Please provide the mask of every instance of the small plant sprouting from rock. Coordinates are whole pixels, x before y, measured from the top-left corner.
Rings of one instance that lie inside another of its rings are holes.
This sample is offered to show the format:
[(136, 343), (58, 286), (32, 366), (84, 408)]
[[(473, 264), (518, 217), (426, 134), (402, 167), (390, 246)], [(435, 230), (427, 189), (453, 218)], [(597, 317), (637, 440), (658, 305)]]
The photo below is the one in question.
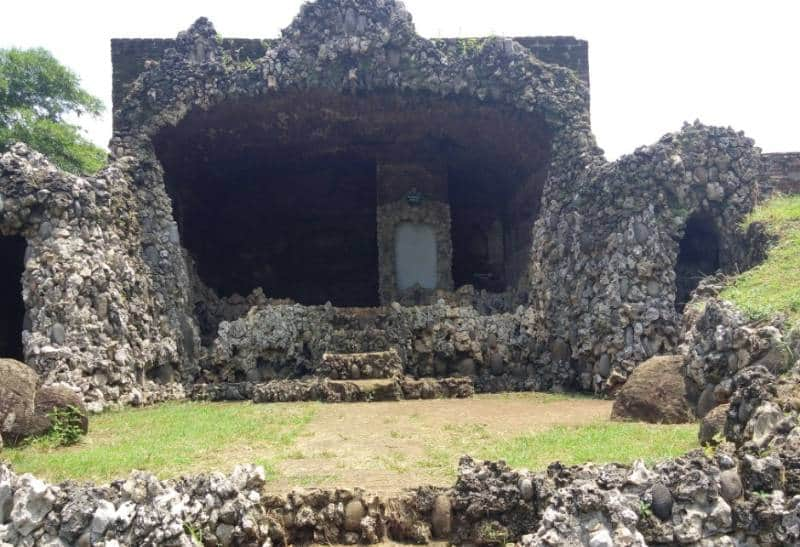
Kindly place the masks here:
[(506, 528), (495, 521), (486, 521), (480, 525), (478, 533), (480, 537), (481, 543), (492, 545), (503, 545), (507, 542), (509, 534)]
[(52, 425), (48, 437), (55, 445), (62, 446), (70, 446), (76, 444), (80, 439), (83, 433), (81, 425), (83, 417), (81, 410), (71, 405), (63, 408), (57, 408), (51, 411), (48, 415)]
[(183, 527), (184, 533), (189, 536), (191, 540), (194, 545), (200, 546), (204, 545), (204, 539), (203, 534), (201, 529), (189, 522), (184, 522)]
[(460, 46), (461, 54), (464, 55), (473, 55), (479, 53), (483, 48), (486, 42), (487, 41), (475, 38), (466, 38), (458, 40), (458, 45)]
[(639, 507), (639, 515), (642, 520), (649, 519), (653, 515), (652, 511), (651, 504), (643, 501), (641, 501)]
[(716, 456), (717, 450), (720, 445), (726, 441), (726, 436), (725, 438), (724, 432), (717, 432), (712, 438), (710, 442), (703, 448), (704, 453), (707, 458), (712, 459)]

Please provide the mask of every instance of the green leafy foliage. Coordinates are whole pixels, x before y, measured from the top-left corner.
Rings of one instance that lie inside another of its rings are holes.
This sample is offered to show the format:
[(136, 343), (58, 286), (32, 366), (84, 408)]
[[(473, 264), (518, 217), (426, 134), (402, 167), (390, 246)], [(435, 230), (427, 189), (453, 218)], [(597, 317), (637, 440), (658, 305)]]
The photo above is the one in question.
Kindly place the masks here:
[(48, 51), (40, 48), (23, 50), (12, 48), (0, 50), (0, 152), (16, 141), (22, 141), (41, 152), (62, 169), (80, 174), (90, 174), (100, 169), (105, 161), (106, 153), (85, 138), (80, 127), (65, 120), (67, 115), (83, 115), (98, 116), (103, 110), (102, 101), (81, 88), (79, 76), (59, 63)]
[(61, 446), (70, 446), (78, 443), (83, 433), (81, 424), (83, 417), (81, 410), (71, 405), (64, 408), (56, 408), (48, 414), (52, 425), (51, 429), (48, 436), (54, 445)]
[(478, 533), (481, 544), (490, 545), (505, 545), (509, 538), (509, 531), (497, 521), (485, 521), (479, 526)]

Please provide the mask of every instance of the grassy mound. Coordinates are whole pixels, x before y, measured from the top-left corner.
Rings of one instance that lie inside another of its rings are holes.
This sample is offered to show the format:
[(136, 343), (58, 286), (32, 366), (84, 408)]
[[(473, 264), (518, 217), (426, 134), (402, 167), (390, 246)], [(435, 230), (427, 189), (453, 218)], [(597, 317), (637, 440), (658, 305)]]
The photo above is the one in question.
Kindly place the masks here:
[(769, 232), (778, 238), (777, 244), (769, 250), (768, 256), (765, 262), (733, 278), (730, 284), (721, 294), (721, 298), (732, 301), (752, 319), (764, 319), (777, 313), (784, 313), (793, 325), (800, 324), (800, 195), (776, 197), (757, 207), (747, 218), (744, 226), (745, 230), (752, 222), (762, 222)]

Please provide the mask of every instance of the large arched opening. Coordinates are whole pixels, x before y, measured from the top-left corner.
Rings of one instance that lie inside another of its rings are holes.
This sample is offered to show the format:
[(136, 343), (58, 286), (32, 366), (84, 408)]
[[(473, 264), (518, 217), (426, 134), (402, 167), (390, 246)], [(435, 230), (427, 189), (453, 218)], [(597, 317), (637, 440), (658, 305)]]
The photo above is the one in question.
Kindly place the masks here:
[(682, 313), (691, 296), (692, 291), (696, 288), (702, 278), (716, 272), (720, 267), (720, 246), (719, 233), (713, 218), (708, 213), (698, 212), (689, 217), (686, 223), (684, 234), (679, 243), (679, 251), (675, 269), (676, 277), (676, 292), (675, 305), (677, 313)]
[(447, 233), (453, 259), (444, 264), (439, 251), (439, 288), (448, 288), (442, 279), (496, 291), (511, 288), (521, 276), (530, 255), (532, 226), (537, 214), (550, 153), (551, 133), (540, 116), (468, 99), (392, 94), (348, 95), (319, 91), (226, 102), (207, 111), (193, 110), (176, 126), (163, 129), (153, 139), (184, 247), (191, 253), (202, 281), (223, 297), (261, 287), (269, 298), (290, 298), (302, 304), (332, 303), (337, 306), (375, 306), (382, 303), (381, 283), (399, 283), (393, 245), (381, 245), (382, 238), (394, 239), (399, 224), (416, 221), (437, 225), (437, 234)]

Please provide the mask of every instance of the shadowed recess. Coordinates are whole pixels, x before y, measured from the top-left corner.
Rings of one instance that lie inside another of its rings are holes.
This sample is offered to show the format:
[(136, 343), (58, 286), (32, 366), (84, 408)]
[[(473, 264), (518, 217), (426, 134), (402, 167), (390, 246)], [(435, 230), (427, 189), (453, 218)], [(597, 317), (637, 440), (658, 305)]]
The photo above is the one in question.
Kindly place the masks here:
[(0, 357), (10, 357), (23, 361), (23, 348), (21, 338), (25, 313), (25, 308), (22, 296), (22, 284), (21, 279), (24, 269), (24, 261), (27, 244), (23, 236), (2, 236), (0, 240), (0, 311)]
[(703, 277), (715, 273), (720, 267), (720, 253), (719, 234), (711, 217), (703, 213), (695, 213), (687, 221), (684, 235), (679, 244), (679, 252), (675, 270), (676, 274), (676, 298), (675, 303), (676, 309), (680, 314), (688, 302), (692, 291), (696, 288)]
[[(263, 288), (268, 297), (291, 298), (303, 304), (321, 304), (329, 301), (338, 306), (378, 306), (377, 204), (385, 195), (400, 201), (411, 187), (425, 194), (426, 199), (450, 202), (455, 286), (470, 283), (492, 290), (503, 290), (517, 281), (530, 255), (531, 229), (538, 210), (550, 149), (550, 133), (541, 118), (504, 107), (458, 98), (448, 99), (418, 95), (345, 95), (322, 92), (304, 92), (282, 96), (226, 102), (207, 111), (192, 110), (177, 126), (164, 129), (153, 140), (165, 173), (165, 179), (183, 244), (195, 259), (200, 278), (222, 296)], [(427, 188), (424, 181), (401, 180), (402, 187), (381, 188), (380, 166), (387, 163), (420, 161), (435, 158), (444, 172)]]

